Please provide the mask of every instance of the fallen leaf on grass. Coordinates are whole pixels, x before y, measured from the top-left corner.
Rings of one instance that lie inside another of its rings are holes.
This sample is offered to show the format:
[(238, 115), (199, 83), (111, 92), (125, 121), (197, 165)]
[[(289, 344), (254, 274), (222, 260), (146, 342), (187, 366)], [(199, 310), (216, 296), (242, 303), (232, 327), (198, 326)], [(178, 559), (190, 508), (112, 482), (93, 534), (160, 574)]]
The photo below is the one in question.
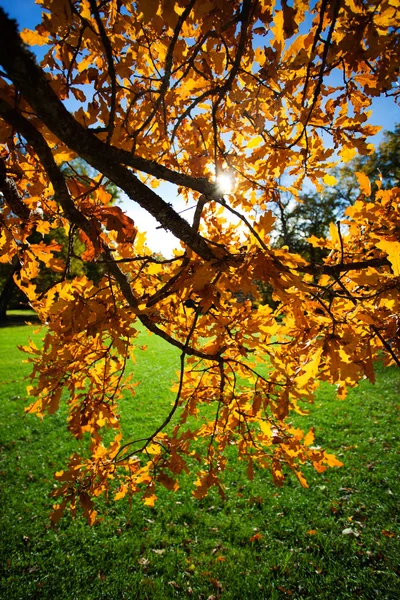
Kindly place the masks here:
[(360, 533), (358, 531), (351, 528), (345, 528), (342, 532), (343, 535), (351, 535), (357, 537), (359, 537)]
[(151, 562), (146, 558), (143, 557), (138, 560), (138, 564), (142, 566), (143, 568), (147, 568)]
[(155, 554), (162, 555), (164, 552), (165, 554), (165, 549), (152, 549), (151, 551), (155, 553)]
[(210, 578), (210, 582), (215, 588), (221, 592), (223, 590), (223, 586), (221, 582), (216, 579), (212, 578)]
[(393, 538), (395, 534), (391, 531), (387, 530), (382, 530), (382, 534), (386, 537), (391, 538)]
[(250, 537), (249, 541), (252, 543), (256, 541), (257, 541), (261, 540), (263, 536), (262, 535), (261, 533), (256, 533), (255, 535)]
[(278, 585), (278, 589), (284, 593), (290, 596), (294, 593), (292, 591), (287, 589), (282, 586)]
[(311, 529), (313, 530), (310, 530), (306, 532), (308, 536), (309, 535), (316, 535), (317, 531), (316, 529)]

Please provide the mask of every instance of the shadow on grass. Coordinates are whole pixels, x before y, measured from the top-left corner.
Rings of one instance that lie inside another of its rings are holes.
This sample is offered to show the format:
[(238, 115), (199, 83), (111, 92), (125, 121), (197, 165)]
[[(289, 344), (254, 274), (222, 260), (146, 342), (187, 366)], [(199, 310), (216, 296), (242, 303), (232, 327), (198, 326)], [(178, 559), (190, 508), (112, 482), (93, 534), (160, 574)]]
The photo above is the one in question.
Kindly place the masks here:
[(3, 328), (15, 326), (20, 326), (26, 324), (34, 324), (41, 323), (37, 315), (34, 311), (28, 310), (12, 310), (7, 312), (6, 320), (0, 320), (0, 328)]

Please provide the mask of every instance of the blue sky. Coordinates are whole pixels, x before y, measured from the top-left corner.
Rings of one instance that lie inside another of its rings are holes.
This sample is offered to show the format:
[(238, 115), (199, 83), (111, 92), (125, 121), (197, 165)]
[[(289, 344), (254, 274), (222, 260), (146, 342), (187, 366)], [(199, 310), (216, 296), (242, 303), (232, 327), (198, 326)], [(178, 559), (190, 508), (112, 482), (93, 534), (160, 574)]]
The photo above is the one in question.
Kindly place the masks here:
[[(172, 235), (161, 229), (157, 229), (156, 220), (126, 197), (121, 206), (130, 214), (142, 231), (147, 231), (149, 244), (153, 250), (161, 252), (169, 256), (174, 245)], [(373, 100), (371, 124), (382, 126), (382, 131), (370, 140), (376, 145), (380, 143), (384, 130), (393, 130), (396, 123), (400, 123), (400, 107), (390, 98), (381, 97)], [(0, 0), (0, 6), (13, 18), (17, 20), (20, 29), (27, 28), (34, 28), (41, 20), (42, 8), (31, 0)], [(172, 203), (177, 210), (183, 210), (187, 207), (177, 194), (177, 188), (170, 184), (162, 183), (157, 192), (166, 200)], [(191, 220), (192, 211), (188, 211), (184, 216)], [(38, 53), (44, 49), (37, 47)]]
[(41, 21), (42, 7), (34, 3), (34, 0), (0, 0), (0, 5), (12, 18), (16, 19), (21, 29), (22, 28), (32, 28)]

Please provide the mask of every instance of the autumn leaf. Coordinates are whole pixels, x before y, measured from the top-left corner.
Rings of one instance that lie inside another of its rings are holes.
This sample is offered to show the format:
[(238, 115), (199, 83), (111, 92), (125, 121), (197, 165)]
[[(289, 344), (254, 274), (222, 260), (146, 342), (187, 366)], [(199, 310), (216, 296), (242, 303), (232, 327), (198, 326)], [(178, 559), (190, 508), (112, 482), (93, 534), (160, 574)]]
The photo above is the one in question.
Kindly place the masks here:
[(24, 29), (21, 33), (21, 38), (26, 45), (35, 46), (33, 45), (43, 46), (49, 42), (49, 37), (46, 33), (45, 28), (39, 26), (34, 30)]
[(326, 452), (324, 452), (324, 461), (328, 466), (333, 467), (342, 467), (343, 465), (343, 463), (337, 459), (336, 458), (335, 456)]
[(303, 441), (304, 445), (309, 446), (313, 444), (315, 437), (315, 430), (313, 427), (305, 436)]
[(275, 217), (271, 211), (266, 211), (260, 218), (256, 224), (255, 227), (256, 230), (261, 236), (263, 238), (270, 233), (273, 227), (275, 221)]
[(114, 206), (106, 206), (95, 212), (105, 225), (108, 230), (113, 230), (117, 232), (117, 242), (122, 243), (131, 243), (134, 241), (136, 234), (136, 229), (133, 220), (125, 214), (123, 212), (120, 207)]
[(144, 499), (144, 503), (145, 505), (150, 507), (154, 507), (155, 503), (156, 499), (157, 501), (157, 496), (154, 494), (143, 497), (145, 498)]
[(375, 244), (379, 249), (383, 250), (388, 256), (388, 258), (392, 266), (392, 269), (395, 276), (400, 276), (400, 242), (394, 241), (385, 240), (381, 240)]
[(332, 186), (336, 184), (337, 182), (337, 178), (332, 175), (326, 174), (323, 178), (324, 183), (327, 185)]
[(361, 172), (356, 172), (355, 174), (359, 183), (360, 188), (361, 192), (365, 194), (366, 196), (370, 196), (371, 194), (371, 185), (369, 179), (365, 173)]
[(357, 152), (356, 148), (344, 146), (341, 150), (340, 152), (340, 156), (343, 162), (343, 163), (347, 163), (353, 159), (356, 156)]
[(382, 533), (385, 537), (392, 538), (395, 536), (394, 532), (387, 530), (384, 529), (383, 528)]
[(247, 148), (251, 149), (257, 147), (262, 144), (263, 140), (263, 139), (261, 135), (258, 135), (251, 139), (247, 144)]
[(319, 366), (323, 350), (323, 348), (318, 348), (313, 354), (311, 358), (302, 368), (303, 374), (296, 378), (296, 384), (301, 388), (305, 386), (309, 381), (310, 379), (315, 377), (318, 371)]
[(249, 541), (251, 542), (249, 543), (253, 543), (261, 540), (263, 537), (261, 533), (257, 532), (257, 533), (250, 537)]

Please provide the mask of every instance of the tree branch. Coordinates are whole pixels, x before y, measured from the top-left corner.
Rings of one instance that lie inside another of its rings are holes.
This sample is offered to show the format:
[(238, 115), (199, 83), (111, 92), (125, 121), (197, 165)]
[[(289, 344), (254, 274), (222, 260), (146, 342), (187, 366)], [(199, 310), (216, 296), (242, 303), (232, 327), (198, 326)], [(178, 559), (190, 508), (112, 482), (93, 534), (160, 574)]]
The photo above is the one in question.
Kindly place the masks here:
[[(7, 18), (4, 12), (0, 7), (0, 34), (3, 40), (0, 49), (0, 61), (9, 76), (42, 121), (56, 136), (85, 160), (119, 187), (131, 198), (157, 219), (164, 228), (170, 231), (201, 257), (208, 261), (217, 258), (203, 237), (193, 230), (191, 226), (164, 200), (144, 184), (128, 169), (121, 162), (138, 169), (147, 161), (133, 161), (130, 154), (111, 147), (97, 138), (75, 120), (58, 98), (42, 70), (37, 65), (31, 52), (26, 49), (17, 33), (15, 22)], [(208, 182), (206, 188), (215, 194), (215, 187)], [(180, 179), (184, 185), (182, 177), (177, 176), (174, 183)], [(153, 164), (151, 171), (156, 172)], [(136, 167), (131, 163), (136, 162)]]
[[(50, 179), (54, 189), (56, 197), (63, 209), (65, 214), (70, 221), (85, 232), (88, 236), (97, 247), (99, 243), (94, 235), (94, 231), (88, 219), (76, 207), (70, 195), (63, 175), (56, 163), (49, 147), (39, 131), (28, 121), (4, 101), (0, 99), (0, 114), (8, 122), (16, 127), (27, 140), (37, 154)], [(220, 352), (212, 355), (199, 351), (182, 343), (169, 335), (155, 324), (149, 315), (140, 311), (137, 298), (133, 294), (130, 284), (125, 274), (114, 261), (110, 249), (103, 241), (101, 247), (111, 273), (119, 285), (125, 299), (145, 327), (174, 346), (188, 354), (208, 360), (220, 360)]]

